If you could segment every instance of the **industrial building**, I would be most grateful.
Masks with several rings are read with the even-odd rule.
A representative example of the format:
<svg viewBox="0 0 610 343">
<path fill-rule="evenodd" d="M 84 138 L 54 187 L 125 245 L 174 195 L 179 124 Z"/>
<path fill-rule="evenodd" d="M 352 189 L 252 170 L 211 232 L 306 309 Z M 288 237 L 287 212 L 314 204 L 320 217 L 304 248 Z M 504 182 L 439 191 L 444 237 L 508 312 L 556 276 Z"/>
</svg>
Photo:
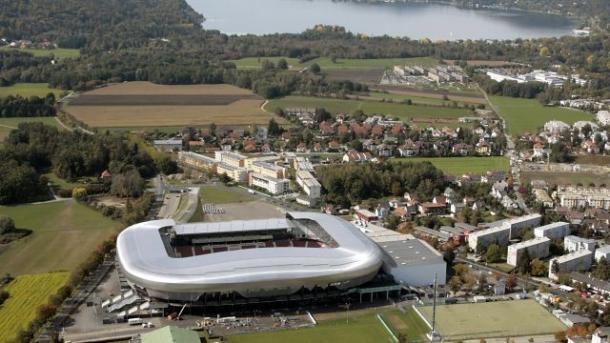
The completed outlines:
<svg viewBox="0 0 610 343">
<path fill-rule="evenodd" d="M 499 226 L 470 233 L 468 237 L 468 244 L 470 249 L 478 253 L 481 249 L 485 249 L 492 244 L 507 245 L 509 241 L 510 237 L 510 226 Z"/>
<path fill-rule="evenodd" d="M 549 256 L 549 249 L 551 244 L 551 240 L 546 237 L 539 237 L 541 238 L 536 238 L 519 243 L 508 246 L 507 257 L 507 264 L 514 266 L 517 266 L 521 260 L 525 251 L 527 251 L 530 259 L 540 258 L 544 258 Z"/>
<path fill-rule="evenodd" d="M 534 229 L 534 233 L 535 237 L 547 237 L 554 240 L 557 239 L 562 239 L 570 234 L 570 224 L 566 222 L 557 222 L 538 227 Z"/>
<path fill-rule="evenodd" d="M 397 283 L 403 284 L 416 287 L 427 287 L 434 284 L 435 277 L 439 285 L 444 285 L 446 280 L 446 263 L 441 254 L 425 242 L 417 239 L 402 239 L 402 240 L 382 242 L 378 244 L 385 251 L 383 270 L 388 274 L 392 276 Z"/>
<path fill-rule="evenodd" d="M 564 273 L 569 273 L 575 271 L 586 271 L 591 268 L 593 257 L 593 252 L 586 250 L 577 250 L 579 251 L 572 252 L 568 254 L 551 259 L 549 263 L 549 268 L 548 277 L 554 280 L 558 279 L 559 274 Z"/>
<path fill-rule="evenodd" d="M 564 250 L 569 252 L 573 252 L 581 250 L 586 250 L 591 252 L 595 251 L 596 245 L 596 241 L 593 239 L 589 239 L 571 235 L 564 237 Z"/>
<path fill-rule="evenodd" d="M 268 193 L 272 195 L 280 195 L 289 192 L 290 188 L 290 183 L 288 179 L 280 179 L 263 174 L 255 173 L 250 173 L 249 180 L 249 186 L 254 186 L 260 188 L 264 190 Z"/>
</svg>

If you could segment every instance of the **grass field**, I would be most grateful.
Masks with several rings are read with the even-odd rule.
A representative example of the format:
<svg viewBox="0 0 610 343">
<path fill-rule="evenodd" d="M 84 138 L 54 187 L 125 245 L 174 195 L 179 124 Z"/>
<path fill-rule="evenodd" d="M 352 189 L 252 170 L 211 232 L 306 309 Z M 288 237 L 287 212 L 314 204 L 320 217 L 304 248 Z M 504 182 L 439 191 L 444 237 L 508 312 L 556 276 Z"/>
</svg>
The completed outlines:
<svg viewBox="0 0 610 343">
<path fill-rule="evenodd" d="M 14 218 L 17 227 L 32 230 L 32 234 L 22 239 L 12 243 L 0 253 L 0 275 L 7 273 L 14 275 L 41 273 L 55 271 L 70 271 L 83 262 L 97 246 L 101 242 L 119 230 L 120 224 L 104 217 L 96 211 L 74 201 L 73 200 L 38 204 L 33 204 L 14 206 L 0 206 L 0 215 L 4 215 Z"/>
<path fill-rule="evenodd" d="M 271 100 L 264 109 L 272 112 L 278 108 L 304 107 L 311 108 L 324 108 L 334 114 L 342 112 L 345 113 L 352 113 L 357 110 L 361 110 L 367 114 L 384 114 L 397 117 L 406 121 L 412 118 L 449 118 L 456 119 L 462 116 L 470 115 L 470 111 L 465 109 L 425 106 L 400 104 L 377 101 L 357 100 L 350 100 L 297 96 L 290 96 L 279 99 Z"/>
<path fill-rule="evenodd" d="M 5 97 L 11 95 L 19 95 L 25 97 L 36 96 L 43 97 L 50 93 L 54 93 L 57 98 L 62 92 L 62 90 L 54 88 L 50 88 L 48 83 L 17 83 L 7 87 L 0 87 L 0 97 Z"/>
<path fill-rule="evenodd" d="M 516 301 L 508 301 L 484 303 L 476 303 L 448 305 L 441 305 L 437 307 L 436 321 L 439 333 L 445 340 L 461 340 L 483 338 L 518 337 L 551 334 L 567 329 L 562 323 L 534 300 L 518 300 Z M 432 311 L 432 306 L 419 308 L 427 320 L 431 323 Z"/>
<path fill-rule="evenodd" d="M 201 202 L 204 203 L 223 204 L 230 203 L 247 202 L 256 200 L 258 197 L 249 193 L 245 190 L 241 188 L 237 187 L 228 187 L 221 184 L 216 185 L 205 185 L 200 188 L 200 194 Z"/>
<path fill-rule="evenodd" d="M 5 289 L 11 295 L 8 299 L 0 308 L 0 342 L 10 342 L 20 330 L 25 327 L 36 317 L 38 307 L 48 302 L 49 297 L 53 295 L 67 282 L 69 275 L 67 272 L 59 272 L 55 273 L 50 273 L 27 275 L 22 275 L 15 278 Z"/>
<path fill-rule="evenodd" d="M 20 123 L 29 122 L 41 122 L 47 125 L 58 127 L 59 125 L 55 118 L 56 117 L 16 117 L 12 118 L 0 118 L 0 142 L 9 134 L 11 130 L 16 129 Z"/>
<path fill-rule="evenodd" d="M 496 96 L 493 96 L 489 98 L 506 121 L 508 131 L 514 135 L 520 135 L 526 132 L 534 133 L 535 134 L 538 128 L 543 127 L 546 122 L 553 120 L 559 120 L 571 125 L 576 121 L 585 120 L 592 120 L 593 116 L 588 113 L 576 110 L 557 107 L 546 107 L 540 104 L 537 100 Z"/>
<path fill-rule="evenodd" d="M 227 340 L 230 343 L 278 343 L 282 342 L 299 343 L 311 343 L 328 342 L 332 343 L 343 342 L 358 343 L 381 342 L 393 342 L 392 338 L 374 314 L 351 317 L 348 325 L 345 319 L 320 322 L 317 326 L 310 328 L 298 329 L 290 330 L 290 329 L 266 333 L 259 333 L 229 336 Z"/>
<path fill-rule="evenodd" d="M 338 59 L 334 62 L 329 58 L 317 58 L 300 64 L 297 58 L 284 58 L 292 69 L 301 69 L 310 65 L 316 62 L 323 70 L 352 69 L 383 69 L 392 67 L 395 65 L 414 65 L 433 66 L 438 64 L 438 60 L 430 57 L 417 57 L 413 58 L 399 58 L 377 59 Z M 251 57 L 237 60 L 230 60 L 240 69 L 256 69 L 261 68 L 263 61 L 267 60 L 276 63 L 283 57 Z"/>
<path fill-rule="evenodd" d="M 500 156 L 494 156 L 490 157 L 451 157 L 429 158 L 422 157 L 408 158 L 395 158 L 391 161 L 396 163 L 405 162 L 422 162 L 427 161 L 433 164 L 433 165 L 447 174 L 455 176 L 459 176 L 468 173 L 482 174 L 488 171 L 503 171 L 508 172 L 510 168 L 509 160 L 507 158 Z"/>
<path fill-rule="evenodd" d="M 83 94 L 82 98 L 77 99 L 71 104 L 65 107 L 66 111 L 81 121 L 92 127 L 103 128 L 140 128 L 199 126 L 204 126 L 214 123 L 218 125 L 235 126 L 267 125 L 270 119 L 275 117 L 278 122 L 285 124 L 284 120 L 262 110 L 263 99 L 246 90 L 228 85 L 193 85 L 165 86 L 144 82 L 133 82 L 119 84 L 102 88 Z"/>
<path fill-rule="evenodd" d="M 53 56 L 58 59 L 79 57 L 81 52 L 77 49 L 65 49 L 61 48 L 53 49 L 41 49 L 31 48 L 21 49 L 5 47 L 0 47 L 1 50 L 19 51 L 22 52 L 30 53 L 37 57 L 46 56 Z"/>
</svg>

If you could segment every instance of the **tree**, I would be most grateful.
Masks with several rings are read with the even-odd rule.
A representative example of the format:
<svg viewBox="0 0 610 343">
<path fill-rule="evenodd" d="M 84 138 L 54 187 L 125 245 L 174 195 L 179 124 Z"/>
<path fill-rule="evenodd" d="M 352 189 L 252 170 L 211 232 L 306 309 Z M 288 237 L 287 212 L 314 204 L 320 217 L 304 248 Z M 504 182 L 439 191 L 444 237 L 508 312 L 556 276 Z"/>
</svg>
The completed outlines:
<svg viewBox="0 0 610 343">
<path fill-rule="evenodd" d="M 462 282 L 459 276 L 455 275 L 449 281 L 449 287 L 453 294 L 457 293 L 460 290 L 462 286 Z"/>
<path fill-rule="evenodd" d="M 177 163 L 168 156 L 164 155 L 156 159 L 155 163 L 158 170 L 162 173 L 166 175 L 169 175 L 174 174 L 178 172 L 178 167 Z"/>
<path fill-rule="evenodd" d="M 397 216 L 392 214 L 393 215 L 388 216 L 387 223 L 387 228 L 391 230 L 396 230 L 401 221 L 400 217 Z"/>
<path fill-rule="evenodd" d="M 83 201 L 87 196 L 87 190 L 83 187 L 75 187 L 72 191 L 72 198 Z"/>
<path fill-rule="evenodd" d="M 517 278 L 515 274 L 513 273 L 512 273 L 508 275 L 506 279 L 506 288 L 510 291 L 512 291 L 517 285 Z"/>
<path fill-rule="evenodd" d="M 309 69 L 312 73 L 317 75 L 318 74 L 321 72 L 321 68 L 320 67 L 317 63 L 314 63 L 310 65 Z"/>
<path fill-rule="evenodd" d="M 538 259 L 533 259 L 530 264 L 530 274 L 533 276 L 543 276 L 547 275 L 547 269 L 544 262 Z"/>
<path fill-rule="evenodd" d="M 145 184 L 144 179 L 140 175 L 138 171 L 134 169 L 131 169 L 121 174 L 114 175 L 112 180 L 111 187 L 111 194 L 121 197 L 139 197 L 143 192 Z"/>
<path fill-rule="evenodd" d="M 528 274 L 530 270 L 530 262 L 531 262 L 529 253 L 528 249 L 524 249 L 524 250 L 520 257 L 518 258 L 517 269 L 521 274 Z"/>
<path fill-rule="evenodd" d="M 498 262 L 501 258 L 501 254 L 500 247 L 496 244 L 492 244 L 488 246 L 486 254 L 486 261 L 489 263 L 494 263 Z"/>
<path fill-rule="evenodd" d="M 9 217 L 5 216 L 0 216 L 0 234 L 2 234 L 15 230 L 15 224 L 13 219 Z"/>
<path fill-rule="evenodd" d="M 286 70 L 288 69 L 288 65 L 287 61 L 283 58 L 279 60 L 278 60 L 277 64 L 277 68 L 282 70 Z"/>
<path fill-rule="evenodd" d="M 592 274 L 594 277 L 602 280 L 606 280 L 610 279 L 610 265 L 607 260 L 603 257 L 598 261 L 598 262 L 594 269 L 593 268 Z"/>
</svg>

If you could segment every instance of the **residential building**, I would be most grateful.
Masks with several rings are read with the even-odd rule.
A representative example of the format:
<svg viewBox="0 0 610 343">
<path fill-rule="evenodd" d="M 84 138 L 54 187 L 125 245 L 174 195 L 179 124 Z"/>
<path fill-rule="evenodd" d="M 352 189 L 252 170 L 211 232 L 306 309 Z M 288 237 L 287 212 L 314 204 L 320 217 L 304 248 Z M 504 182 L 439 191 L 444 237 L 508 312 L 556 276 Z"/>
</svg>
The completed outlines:
<svg viewBox="0 0 610 343">
<path fill-rule="evenodd" d="M 602 187 L 585 187 L 563 186 L 559 186 L 556 192 L 556 196 L 559 200 L 560 205 L 569 208 L 584 207 L 604 208 L 602 209 L 610 210 L 610 188 Z"/>
<path fill-rule="evenodd" d="M 468 237 L 468 244 L 470 249 L 478 253 L 481 249 L 485 249 L 492 244 L 507 245 L 509 241 L 510 233 L 510 226 L 499 226 L 470 233 Z"/>
<path fill-rule="evenodd" d="M 570 234 L 570 224 L 566 222 L 557 222 L 538 227 L 534 229 L 534 233 L 535 237 L 547 237 L 551 239 L 562 239 L 566 236 Z"/>
<path fill-rule="evenodd" d="M 418 208 L 420 213 L 423 215 L 440 215 L 445 214 L 447 209 L 446 204 L 447 203 L 442 203 L 424 202 L 426 203 L 421 203 Z"/>
<path fill-rule="evenodd" d="M 593 252 L 586 250 L 579 250 L 568 254 L 551 259 L 549 263 L 549 268 L 548 277 L 554 280 L 558 279 L 559 274 L 564 273 L 569 273 L 575 271 L 586 271 L 590 269 L 593 259 Z"/>
<path fill-rule="evenodd" d="M 215 151 L 215 159 L 218 161 L 237 168 L 244 168 L 247 157 L 243 155 L 236 153 L 228 151 Z"/>
<path fill-rule="evenodd" d="M 507 264 L 514 266 L 519 265 L 523 256 L 524 252 L 527 251 L 530 259 L 539 258 L 546 258 L 549 254 L 549 249 L 551 244 L 551 240 L 545 236 L 540 238 L 536 238 L 519 243 L 508 246 L 507 257 Z"/>
<path fill-rule="evenodd" d="M 597 120 L 601 125 L 605 126 L 610 125 L 610 112 L 605 110 L 603 111 L 599 111 L 596 115 Z"/>
<path fill-rule="evenodd" d="M 278 178 L 280 179 L 285 177 L 285 168 L 281 167 L 269 162 L 260 161 L 256 161 L 252 163 L 248 169 L 253 172 L 259 174 L 269 177 L 274 178 Z"/>
<path fill-rule="evenodd" d="M 582 238 L 574 235 L 569 235 L 564 238 L 564 250 L 569 252 L 573 252 L 582 250 L 586 250 L 591 252 L 595 251 L 596 245 L 596 241 L 593 239 Z"/>
<path fill-rule="evenodd" d="M 296 171 L 296 180 L 298 185 L 300 186 L 310 199 L 319 199 L 321 195 L 321 185 L 313 175 L 308 171 L 302 170 Z"/>
<path fill-rule="evenodd" d="M 153 142 L 153 146 L 158 149 L 162 151 L 170 152 L 175 151 L 181 151 L 182 149 L 182 143 L 183 145 L 182 139 L 167 139 L 165 140 L 154 140 Z"/>
<path fill-rule="evenodd" d="M 375 221 L 379 219 L 377 215 L 374 213 L 366 209 L 357 209 L 355 212 L 355 216 L 359 219 L 363 221 L 368 222 Z"/>
<path fill-rule="evenodd" d="M 178 154 L 178 159 L 179 163 L 192 168 L 203 171 L 208 170 L 215 171 L 216 164 L 218 163 L 215 159 L 207 156 L 188 151 L 180 151 Z"/>
<path fill-rule="evenodd" d="M 278 195 L 286 193 L 290 190 L 290 184 L 288 179 L 281 179 L 270 176 L 264 174 L 256 173 L 250 173 L 249 180 L 249 185 L 257 187 L 263 189 L 269 193 L 273 195 Z"/>
<path fill-rule="evenodd" d="M 540 214 L 532 214 L 523 216 L 507 219 L 503 221 L 503 225 L 509 226 L 510 232 L 510 239 L 514 239 L 521 236 L 524 229 L 529 228 L 533 228 L 539 225 L 541 221 L 542 217 Z"/>
<path fill-rule="evenodd" d="M 598 263 L 602 258 L 606 259 L 606 261 L 610 262 L 610 245 L 605 245 L 595 250 L 595 259 Z"/>
<path fill-rule="evenodd" d="M 553 207 L 553 202 L 552 198 L 548 195 L 547 191 L 543 189 L 538 188 L 533 190 L 533 194 L 535 198 L 536 201 L 540 203 L 545 207 L 549 208 Z"/>
<path fill-rule="evenodd" d="M 591 339 L 591 343 L 609 343 L 610 327 L 598 327 L 594 332 Z"/>
<path fill-rule="evenodd" d="M 246 182 L 248 179 L 248 173 L 247 169 L 238 167 L 222 162 L 217 164 L 216 170 L 218 175 L 226 174 L 228 177 L 237 182 Z"/>
<path fill-rule="evenodd" d="M 371 161 L 372 157 L 371 153 L 369 152 L 359 152 L 355 150 L 350 150 L 344 154 L 342 160 L 344 163 L 353 162 L 360 163 L 367 162 Z"/>
</svg>

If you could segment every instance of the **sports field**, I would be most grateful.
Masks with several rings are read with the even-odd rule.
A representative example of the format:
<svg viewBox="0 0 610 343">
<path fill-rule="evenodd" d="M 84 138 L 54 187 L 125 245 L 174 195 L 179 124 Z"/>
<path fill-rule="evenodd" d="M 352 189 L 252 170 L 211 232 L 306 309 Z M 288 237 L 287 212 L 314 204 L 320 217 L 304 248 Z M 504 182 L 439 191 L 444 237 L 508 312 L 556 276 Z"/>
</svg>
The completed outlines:
<svg viewBox="0 0 610 343">
<path fill-rule="evenodd" d="M 205 185 L 200 188 L 200 196 L 202 203 L 222 204 L 254 201 L 258 198 L 257 196 L 249 193 L 244 189 L 237 187 L 228 187 L 221 184 L 216 185 Z"/>
<path fill-rule="evenodd" d="M 509 160 L 502 156 L 493 156 L 489 157 L 450 157 L 428 158 L 424 157 L 404 158 L 395 158 L 390 161 L 397 163 L 404 162 L 429 162 L 442 171 L 447 174 L 455 176 L 460 176 L 467 173 L 482 174 L 488 171 L 501 171 L 508 172 L 510 168 Z"/>
<path fill-rule="evenodd" d="M 535 134 L 538 128 L 542 128 L 547 121 L 556 120 L 562 121 L 570 125 L 577 121 L 586 120 L 594 120 L 593 115 L 582 111 L 557 107 L 548 107 L 544 106 L 534 99 L 527 99 L 496 96 L 491 96 L 490 100 L 506 121 L 508 131 L 514 135 L 520 135 L 526 132 Z"/>
<path fill-rule="evenodd" d="M 438 64 L 438 60 L 430 57 L 400 58 L 361 59 L 337 59 L 333 62 L 330 58 L 322 58 L 324 57 L 311 60 L 304 63 L 299 63 L 299 60 L 295 58 L 284 58 L 292 69 L 301 69 L 315 63 L 319 65 L 323 70 L 358 69 L 383 69 L 392 67 L 396 65 L 412 65 L 433 66 Z M 252 57 L 228 61 L 236 64 L 237 68 L 242 69 L 256 69 L 261 68 L 263 62 L 266 60 L 276 63 L 284 57 Z"/>
<path fill-rule="evenodd" d="M 56 97 L 61 94 L 62 90 L 54 88 L 50 88 L 48 83 L 17 83 L 7 87 L 0 87 L 0 97 L 5 97 L 11 95 L 19 95 L 25 97 L 36 96 L 43 97 L 50 93 L 54 93 Z"/>
<path fill-rule="evenodd" d="M 58 59 L 67 58 L 74 58 L 80 56 L 80 51 L 77 49 L 65 49 L 61 48 L 53 49 L 47 49 L 29 48 L 21 49 L 6 47 L 0 47 L 1 50 L 19 51 L 21 52 L 30 53 L 37 57 L 46 56 L 53 56 Z"/>
<path fill-rule="evenodd" d="M 17 227 L 32 230 L 32 234 L 9 245 L 0 255 L 0 275 L 7 273 L 18 275 L 49 272 L 54 271 L 71 271 L 83 262 L 97 246 L 101 242 L 117 232 L 121 225 L 103 216 L 96 211 L 74 201 L 69 200 L 49 203 L 12 206 L 0 206 L 0 215 L 4 215 L 14 218 Z"/>
<path fill-rule="evenodd" d="M 288 329 L 274 332 L 249 334 L 230 336 L 226 339 L 230 343 L 281 343 L 285 342 L 294 343 L 315 343 L 328 342 L 332 343 L 345 342 L 355 343 L 386 342 L 395 342 L 374 314 L 369 314 L 356 317 L 350 317 L 349 323 L 344 319 L 321 322 L 316 326 L 311 328 L 295 329 Z"/>
<path fill-rule="evenodd" d="M 92 127 L 105 128 L 149 128 L 162 127 L 205 126 L 212 123 L 230 126 L 267 125 L 273 115 L 260 109 L 265 100 L 247 90 L 229 85 L 158 85 L 147 82 L 129 82 L 102 88 L 85 93 L 65 107 L 65 110 L 79 120 Z M 281 123 L 286 123 L 282 118 L 276 118 Z"/>
<path fill-rule="evenodd" d="M 334 114 L 339 113 L 352 113 L 357 110 L 361 110 L 367 115 L 384 114 L 400 118 L 401 120 L 408 121 L 414 118 L 439 118 L 456 119 L 463 116 L 471 115 L 470 110 L 456 108 L 413 105 L 409 105 L 398 103 L 393 103 L 370 100 L 351 100 L 298 96 L 289 96 L 282 98 L 269 101 L 265 109 L 272 112 L 279 108 L 324 108 L 328 111 Z"/>
<path fill-rule="evenodd" d="M 514 301 L 507 301 L 483 303 L 473 303 L 437 306 L 436 322 L 439 333 L 445 340 L 462 340 L 484 338 L 497 338 L 530 336 L 550 334 L 566 330 L 566 326 L 562 323 L 534 300 L 518 300 Z M 429 323 L 431 322 L 432 314 L 432 306 L 418 308 Z"/>
<path fill-rule="evenodd" d="M 59 125 L 55 118 L 56 117 L 16 117 L 12 118 L 0 118 L 0 142 L 9 134 L 11 130 L 16 129 L 20 123 L 31 122 L 41 122 L 47 125 L 52 126 L 58 127 Z"/>
<path fill-rule="evenodd" d="M 15 338 L 15 336 L 21 329 L 26 327 L 36 317 L 38 308 L 40 306 L 47 303 L 50 296 L 54 295 L 68 280 L 69 273 L 65 272 L 50 273 L 27 275 L 22 275 L 15 278 L 5 289 L 11 295 L 0 308 L 0 343 L 8 342 Z"/>
</svg>

